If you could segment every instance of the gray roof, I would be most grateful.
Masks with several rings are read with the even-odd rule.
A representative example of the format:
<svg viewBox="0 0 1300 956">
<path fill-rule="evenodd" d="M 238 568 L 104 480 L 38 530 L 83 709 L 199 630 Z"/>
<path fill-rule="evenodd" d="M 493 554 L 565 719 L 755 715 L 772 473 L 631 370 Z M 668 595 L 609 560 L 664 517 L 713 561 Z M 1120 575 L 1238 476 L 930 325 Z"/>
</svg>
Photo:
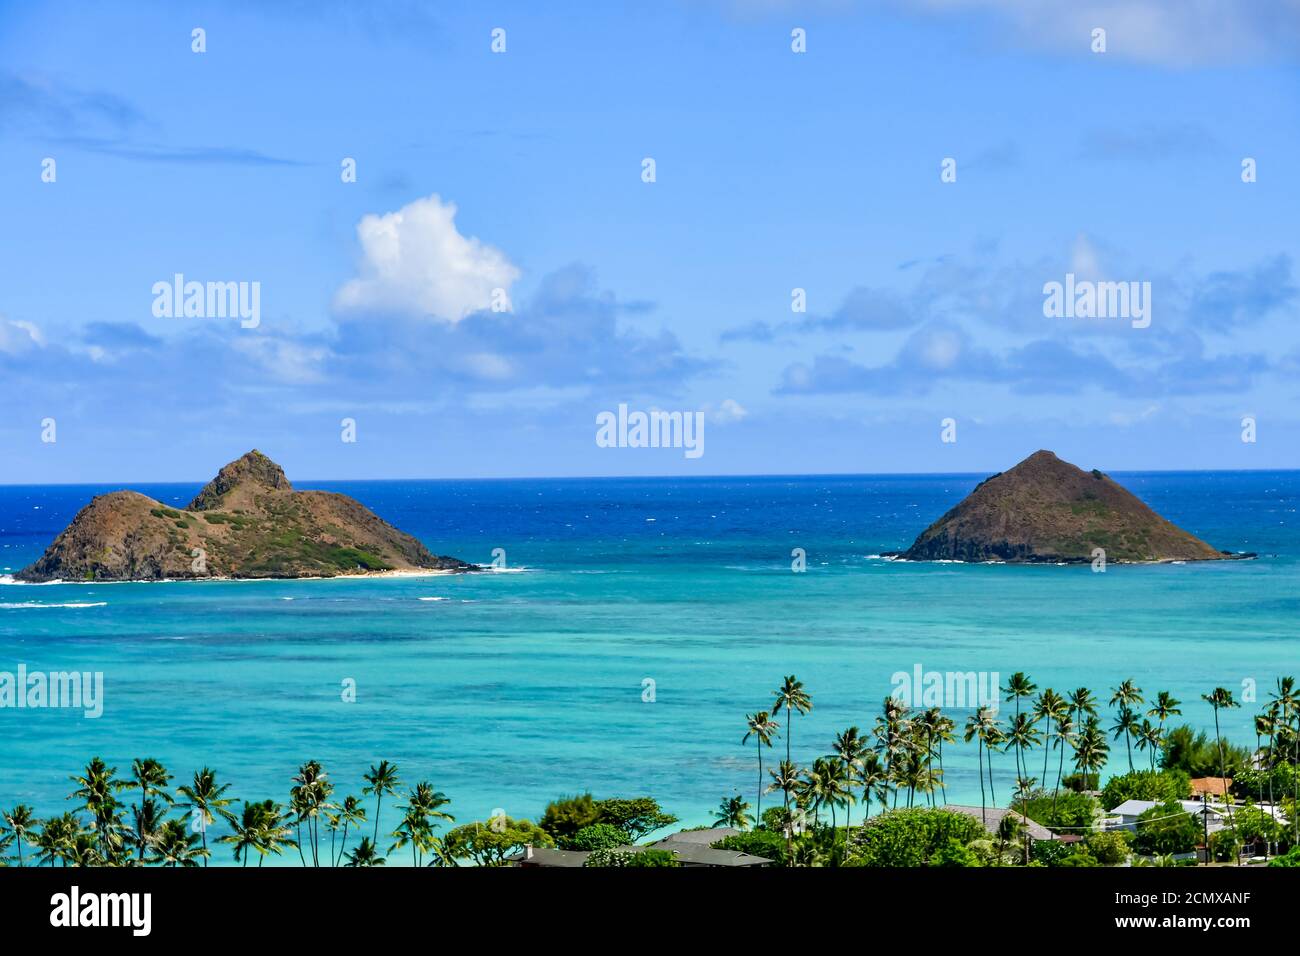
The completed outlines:
<svg viewBox="0 0 1300 956">
<path fill-rule="evenodd" d="M 589 855 L 589 851 L 575 851 L 536 847 L 531 847 L 507 858 L 511 862 L 517 865 L 545 867 L 583 867 Z"/>
<path fill-rule="evenodd" d="M 690 841 L 675 840 L 670 837 L 653 844 L 647 848 L 671 851 L 675 858 L 684 865 L 726 867 L 737 867 L 760 866 L 770 863 L 769 859 L 733 850 L 716 849 Z M 648 847 L 629 847 L 628 850 L 642 850 Z"/>
<path fill-rule="evenodd" d="M 659 840 L 658 844 L 671 843 L 675 844 L 686 843 L 708 846 L 728 837 L 737 835 L 742 831 L 729 827 L 713 827 L 702 829 L 681 831 L 670 835 Z"/>
<path fill-rule="evenodd" d="M 991 834 L 996 836 L 1002 819 L 1009 814 L 1020 820 L 1020 815 L 1014 811 L 1006 808 L 970 806 L 947 804 L 941 808 L 973 817 L 985 823 L 986 830 Z M 1054 838 L 1053 832 L 1031 819 L 1027 819 L 1026 830 L 1033 839 L 1040 840 L 1049 840 Z"/>
</svg>

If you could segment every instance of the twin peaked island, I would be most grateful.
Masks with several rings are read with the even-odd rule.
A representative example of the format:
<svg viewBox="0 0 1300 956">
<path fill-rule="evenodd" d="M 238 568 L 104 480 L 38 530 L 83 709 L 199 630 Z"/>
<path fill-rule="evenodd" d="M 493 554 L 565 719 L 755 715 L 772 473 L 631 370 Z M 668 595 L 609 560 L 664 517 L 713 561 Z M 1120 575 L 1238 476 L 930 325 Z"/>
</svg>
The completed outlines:
<svg viewBox="0 0 1300 956">
<path fill-rule="evenodd" d="M 434 555 L 416 539 L 391 526 L 352 498 L 323 491 L 294 491 L 280 466 L 256 450 L 225 466 L 186 508 L 178 511 L 137 492 L 119 491 L 94 498 L 53 542 L 40 559 L 14 576 L 21 581 L 105 581 L 226 578 L 296 578 L 399 571 L 469 571 L 477 568 L 459 559 Z"/>
<path fill-rule="evenodd" d="M 278 465 L 256 450 L 224 467 L 187 507 L 178 511 L 136 492 L 120 491 L 93 498 L 36 562 L 16 574 L 18 581 L 105 581 L 226 578 L 300 578 L 403 571 L 473 571 L 478 567 L 455 558 L 434 555 L 415 538 L 396 529 L 350 497 L 321 491 L 295 491 Z M 1121 563 L 1213 560 L 1254 556 L 1220 551 L 1171 524 L 1101 472 L 1085 472 L 1041 450 L 1008 471 L 985 480 L 970 495 L 922 533 L 908 550 L 895 555 L 904 559 L 1060 563 L 1091 562 L 1095 548 L 1104 548 L 1108 561 Z"/>
</svg>

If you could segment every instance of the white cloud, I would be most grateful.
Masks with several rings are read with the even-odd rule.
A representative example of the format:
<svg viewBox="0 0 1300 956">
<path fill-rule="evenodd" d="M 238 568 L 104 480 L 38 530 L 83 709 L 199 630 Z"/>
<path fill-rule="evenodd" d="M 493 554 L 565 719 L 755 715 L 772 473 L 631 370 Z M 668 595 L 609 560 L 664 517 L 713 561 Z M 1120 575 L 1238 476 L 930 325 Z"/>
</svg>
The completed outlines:
<svg viewBox="0 0 1300 956">
<path fill-rule="evenodd" d="M 365 215 L 356 228 L 363 255 L 357 277 L 346 282 L 335 294 L 334 309 L 341 313 L 371 312 L 433 317 L 454 323 L 473 312 L 490 308 L 494 288 L 507 292 L 521 274 L 503 252 L 472 237 L 463 236 L 455 226 L 456 206 L 435 194 L 383 215 Z"/>
<path fill-rule="evenodd" d="M 715 424 L 720 425 L 730 424 L 741 421 L 748 416 L 749 411 L 734 399 L 726 398 L 715 408 L 710 405 L 704 406 L 704 410 L 709 420 Z"/>
<path fill-rule="evenodd" d="M 45 346 L 45 340 L 39 328 L 30 322 L 10 320 L 0 315 L 0 353 L 15 355 Z"/>
</svg>

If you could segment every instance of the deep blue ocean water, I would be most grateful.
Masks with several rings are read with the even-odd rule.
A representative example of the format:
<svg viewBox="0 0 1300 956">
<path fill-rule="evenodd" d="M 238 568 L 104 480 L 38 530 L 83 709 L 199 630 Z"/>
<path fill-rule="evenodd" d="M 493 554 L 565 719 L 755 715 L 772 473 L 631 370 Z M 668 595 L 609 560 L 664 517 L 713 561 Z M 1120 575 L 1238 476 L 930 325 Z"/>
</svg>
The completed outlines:
<svg viewBox="0 0 1300 956">
<path fill-rule="evenodd" d="M 125 773 L 137 755 L 161 758 L 180 781 L 204 764 L 216 768 L 238 798 L 286 800 L 291 775 L 307 758 L 322 760 L 341 793 L 360 793 L 362 771 L 382 757 L 397 762 L 405 780 L 429 779 L 450 796 L 458 821 L 484 819 L 497 807 L 514 816 L 536 816 L 555 795 L 590 790 L 598 796 L 652 794 L 687 824 L 705 823 L 721 798 L 739 790 L 754 803 L 755 752 L 740 745 L 747 712 L 769 707 L 783 674 L 796 673 L 813 695 L 815 709 L 793 727 L 793 752 L 800 761 L 828 751 L 834 733 L 851 724 L 869 728 L 898 671 L 1028 672 L 1042 687 L 1091 687 L 1101 697 L 1125 677 L 1182 698 L 1185 721 L 1212 728 L 1212 714 L 1199 695 L 1221 684 L 1242 697 L 1254 680 L 1262 702 L 1278 674 L 1299 673 L 1300 472 L 1118 474 L 1114 476 L 1171 520 L 1223 549 L 1259 551 L 1258 561 L 1131 567 L 1030 567 L 900 563 L 883 560 L 970 491 L 983 475 L 297 483 L 351 495 L 437 552 L 487 564 L 501 547 L 511 573 L 368 580 L 0 586 L 0 669 L 103 671 L 106 702 L 99 720 L 68 710 L 0 710 L 0 805 L 27 802 L 43 816 L 67 810 L 68 777 L 99 753 Z M 0 487 L 0 575 L 32 561 L 101 486 Z M 974 749 L 946 748 L 949 800 L 979 803 Z M 1223 716 L 1225 732 L 1243 744 L 1253 740 L 1251 704 Z M 165 503 L 184 506 L 200 488 L 196 485 L 135 486 Z M 1014 776 L 1009 755 L 995 764 L 1004 792 Z M 794 547 L 807 551 L 807 572 L 790 571 Z M 358 699 L 344 703 L 340 686 L 355 679 Z M 1127 769 L 1121 742 L 1109 769 Z M 642 701 L 646 678 L 655 681 L 655 700 Z"/>
</svg>

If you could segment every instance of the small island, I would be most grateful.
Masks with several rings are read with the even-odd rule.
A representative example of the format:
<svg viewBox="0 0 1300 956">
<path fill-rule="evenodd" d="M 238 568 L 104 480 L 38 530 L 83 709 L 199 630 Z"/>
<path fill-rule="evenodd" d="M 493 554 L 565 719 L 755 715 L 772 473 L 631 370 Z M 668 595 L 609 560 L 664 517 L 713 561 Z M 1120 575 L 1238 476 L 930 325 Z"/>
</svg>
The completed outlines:
<svg viewBox="0 0 1300 956">
<path fill-rule="evenodd" d="M 322 491 L 294 491 L 280 466 L 256 449 L 225 466 L 184 509 L 174 509 L 135 491 L 119 491 L 96 497 L 83 508 L 36 562 L 14 575 L 22 582 L 130 581 L 295 578 L 425 571 L 466 572 L 478 567 L 455 558 L 435 555 L 415 538 L 398 530 L 350 497 Z"/>
<path fill-rule="evenodd" d="M 1254 553 L 1236 553 L 1218 550 L 1160 516 L 1133 494 L 1098 470 L 1088 472 L 1058 458 L 1052 451 L 1039 450 L 1009 470 L 984 480 L 964 499 L 920 534 L 908 550 L 887 555 L 905 560 L 1026 563 L 1090 563 L 1095 549 L 1103 549 L 1107 562 L 1128 563 L 1223 560 L 1254 557 Z"/>
</svg>

